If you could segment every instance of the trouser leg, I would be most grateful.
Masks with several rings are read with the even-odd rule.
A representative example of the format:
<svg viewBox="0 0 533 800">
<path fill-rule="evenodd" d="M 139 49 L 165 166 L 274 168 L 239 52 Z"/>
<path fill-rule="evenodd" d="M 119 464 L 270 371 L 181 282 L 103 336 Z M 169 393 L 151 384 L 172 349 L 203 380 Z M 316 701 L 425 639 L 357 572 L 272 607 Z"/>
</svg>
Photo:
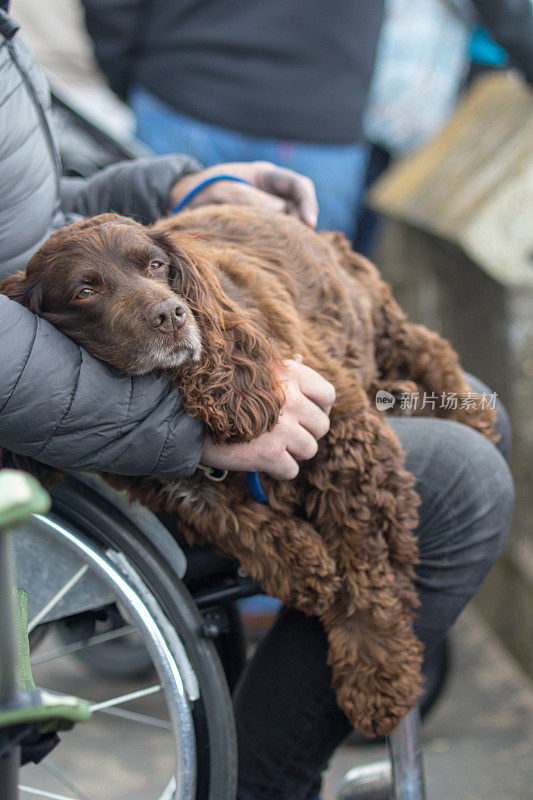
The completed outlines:
<svg viewBox="0 0 533 800">
<path fill-rule="evenodd" d="M 481 583 L 500 553 L 509 526 L 513 502 L 512 480 L 506 462 L 496 448 L 476 432 L 461 425 L 443 420 L 409 418 L 390 421 L 407 453 L 407 466 L 415 475 L 421 499 L 419 533 L 420 562 L 417 572 L 417 585 L 421 603 L 416 622 L 416 629 L 428 652 L 437 645 Z M 235 692 L 235 710 L 239 742 L 239 800 L 300 800 L 311 797 L 319 783 L 321 773 L 334 750 L 350 732 L 350 726 L 336 704 L 330 683 L 330 671 L 326 665 L 327 643 L 320 622 L 284 608 L 247 668 Z"/>
<path fill-rule="evenodd" d="M 420 604 L 414 628 L 429 654 L 442 639 L 466 604 L 477 591 L 501 552 L 511 519 L 514 499 L 513 482 L 507 463 L 499 451 L 475 431 L 459 424 L 437 419 L 395 419 L 392 424 L 406 452 L 406 466 L 416 477 L 416 488 L 421 500 L 418 531 L 420 562 L 417 568 L 416 583 Z"/>
</svg>

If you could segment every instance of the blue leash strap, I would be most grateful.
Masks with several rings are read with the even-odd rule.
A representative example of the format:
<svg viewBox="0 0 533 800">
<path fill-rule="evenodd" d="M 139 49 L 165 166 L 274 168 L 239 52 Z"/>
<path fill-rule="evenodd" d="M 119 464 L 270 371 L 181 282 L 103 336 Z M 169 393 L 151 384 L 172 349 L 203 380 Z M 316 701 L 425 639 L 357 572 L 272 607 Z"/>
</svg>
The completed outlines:
<svg viewBox="0 0 533 800">
<path fill-rule="evenodd" d="M 171 214 L 178 214 L 196 195 L 198 193 L 207 186 L 217 181 L 226 180 L 237 182 L 247 185 L 251 185 L 248 180 L 229 174 L 221 174 L 212 176 L 202 181 L 194 187 L 175 205 L 171 211 Z"/>
<path fill-rule="evenodd" d="M 250 491 L 255 501 L 264 504 L 268 504 L 268 499 L 261 485 L 259 478 L 258 472 L 247 472 L 247 480 Z"/>
</svg>

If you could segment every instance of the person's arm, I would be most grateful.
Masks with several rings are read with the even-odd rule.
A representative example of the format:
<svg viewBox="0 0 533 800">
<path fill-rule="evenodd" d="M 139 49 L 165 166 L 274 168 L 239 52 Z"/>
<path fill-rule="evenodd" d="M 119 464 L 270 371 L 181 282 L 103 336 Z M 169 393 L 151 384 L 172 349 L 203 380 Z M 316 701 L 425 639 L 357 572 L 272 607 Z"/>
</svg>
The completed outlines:
<svg viewBox="0 0 533 800">
<path fill-rule="evenodd" d="M 207 181 L 208 185 L 195 195 L 187 205 L 188 209 L 205 204 L 227 203 L 254 206 L 281 213 L 288 213 L 300 219 L 313 229 L 317 224 L 318 209 L 315 187 L 310 179 L 293 171 L 268 162 L 226 163 L 202 170 L 196 160 L 184 155 L 167 155 L 123 162 L 107 167 L 88 179 L 63 178 L 61 185 L 63 211 L 67 214 L 73 213 L 88 216 L 111 211 L 135 217 L 144 224 L 150 223 L 169 213 L 191 190 Z M 223 180 L 211 183 L 212 176 L 228 174 L 240 178 L 246 183 Z"/>
<path fill-rule="evenodd" d="M 193 474 L 201 459 L 204 464 L 232 470 L 264 471 L 279 479 L 292 479 L 298 472 L 298 462 L 314 457 L 318 440 L 329 430 L 329 412 L 335 396 L 334 388 L 315 372 L 297 361 L 288 362 L 284 374 L 286 401 L 278 423 L 271 431 L 244 445 L 213 445 L 205 433 L 203 425 L 184 412 L 178 395 L 166 376 L 153 374 L 132 378 L 117 371 L 94 358 L 47 322 L 0 294 L 0 445 L 18 454 L 29 456 L 56 468 L 152 476 L 166 481 Z"/>
<path fill-rule="evenodd" d="M 96 59 L 100 67 L 106 76 L 110 86 L 122 100 L 126 100 L 130 81 L 134 72 L 137 54 L 145 31 L 151 4 L 149 0 L 82 0 L 87 28 L 93 42 Z"/>
<path fill-rule="evenodd" d="M 120 373 L 91 356 L 49 324 L 7 297 L 0 295 L 0 444 L 16 453 L 29 456 L 54 467 L 90 471 L 104 471 L 127 475 L 147 475 L 169 480 L 194 473 L 201 456 L 205 435 L 203 425 L 183 411 L 176 391 L 165 376 L 150 375 L 133 378 Z"/>
<path fill-rule="evenodd" d="M 171 206 L 171 193 L 174 186 L 184 177 L 201 169 L 197 161 L 185 155 L 167 155 L 156 157 L 150 157 L 127 161 L 112 165 L 100 171 L 88 179 L 63 178 L 61 182 L 61 202 L 63 211 L 67 214 L 78 214 L 82 216 L 90 216 L 110 211 L 134 217 L 144 224 L 149 224 L 169 213 Z"/>
<path fill-rule="evenodd" d="M 533 84 L 533 6 L 530 0 L 474 0 L 475 5 L 484 24 L 497 43 L 505 49 L 514 65 L 522 72 L 530 84 Z"/>
</svg>

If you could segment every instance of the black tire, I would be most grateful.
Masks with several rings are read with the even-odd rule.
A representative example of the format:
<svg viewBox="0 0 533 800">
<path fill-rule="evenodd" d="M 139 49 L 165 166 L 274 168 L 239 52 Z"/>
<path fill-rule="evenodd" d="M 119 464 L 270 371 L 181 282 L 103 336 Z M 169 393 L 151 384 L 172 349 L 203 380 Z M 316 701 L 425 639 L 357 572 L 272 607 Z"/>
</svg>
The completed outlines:
<svg viewBox="0 0 533 800">
<path fill-rule="evenodd" d="M 203 636 L 201 617 L 188 591 L 162 555 L 145 536 L 132 530 L 131 522 L 117 517 L 116 509 L 109 509 L 105 499 L 85 486 L 79 488 L 73 480 L 58 485 L 53 493 L 53 510 L 67 522 L 73 524 L 83 533 L 99 544 L 122 551 L 138 572 L 166 613 L 184 647 L 198 680 L 200 698 L 192 705 L 197 751 L 198 770 L 196 800 L 234 800 L 236 793 L 237 772 L 236 737 L 233 710 L 225 676 L 213 643 Z"/>
</svg>

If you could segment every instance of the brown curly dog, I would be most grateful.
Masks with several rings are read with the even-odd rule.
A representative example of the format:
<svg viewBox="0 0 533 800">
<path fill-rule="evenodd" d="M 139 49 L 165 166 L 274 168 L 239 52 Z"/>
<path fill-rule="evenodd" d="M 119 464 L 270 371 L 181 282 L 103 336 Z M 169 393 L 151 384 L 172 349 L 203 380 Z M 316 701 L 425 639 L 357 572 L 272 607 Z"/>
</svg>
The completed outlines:
<svg viewBox="0 0 533 800">
<path fill-rule="evenodd" d="M 376 391 L 434 393 L 469 392 L 455 353 L 439 336 L 407 320 L 371 262 L 354 253 L 340 233 L 315 233 L 290 217 L 234 206 L 213 206 L 185 212 L 149 227 L 109 213 L 56 231 L 30 260 L 26 271 L 4 281 L 0 290 L 45 318 L 98 357 L 133 375 L 160 369 L 170 370 L 188 412 L 204 422 L 216 442 L 245 442 L 274 427 L 283 403 L 283 388 L 275 378 L 282 359 L 302 354 L 304 362 L 333 383 L 336 389 L 330 432 L 320 442 L 317 456 L 302 465 L 298 478 L 287 483 L 261 477 L 269 505 L 253 501 L 244 474 L 232 473 L 223 483 L 211 483 L 202 472 L 166 485 L 151 478 L 105 478 L 154 510 L 178 511 L 184 532 L 192 543 L 210 544 L 239 560 L 245 571 L 284 603 L 320 618 L 328 635 L 330 663 L 338 702 L 356 729 L 367 736 L 390 733 L 420 695 L 422 648 L 411 629 L 417 599 L 413 583 L 417 555 L 416 534 L 418 499 L 400 445 L 374 401 Z M 473 407 L 432 412 L 468 424 L 495 441 L 494 412 L 478 403 Z"/>
</svg>

